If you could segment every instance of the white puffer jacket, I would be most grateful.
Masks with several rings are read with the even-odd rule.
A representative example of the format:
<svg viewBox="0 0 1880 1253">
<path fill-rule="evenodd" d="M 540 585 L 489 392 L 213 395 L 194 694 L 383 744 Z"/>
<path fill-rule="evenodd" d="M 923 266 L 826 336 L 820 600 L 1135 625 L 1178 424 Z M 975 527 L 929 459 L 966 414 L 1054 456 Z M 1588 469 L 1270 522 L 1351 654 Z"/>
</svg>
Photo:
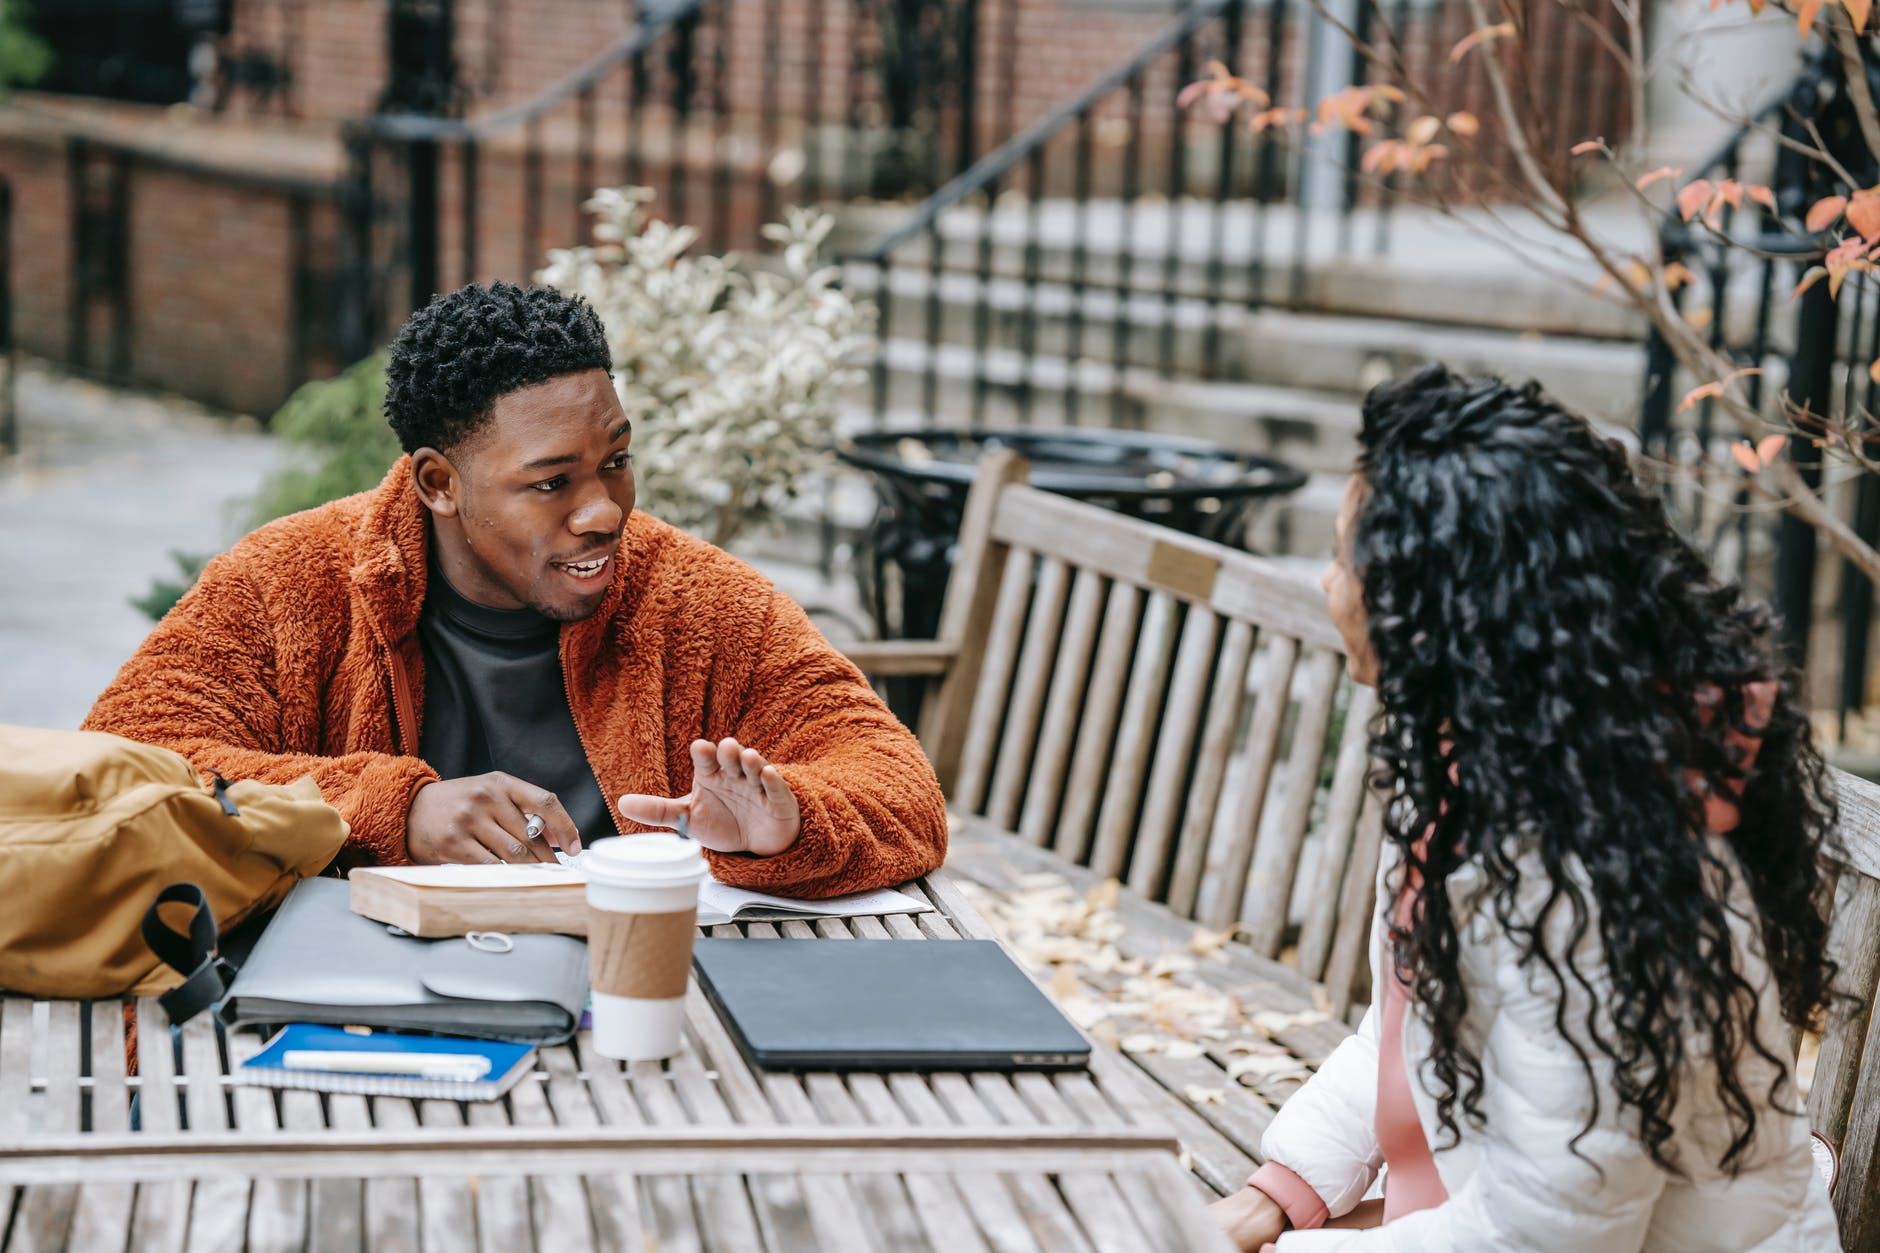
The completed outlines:
<svg viewBox="0 0 1880 1253">
<path fill-rule="evenodd" d="M 1495 923 L 1484 872 L 1470 865 L 1450 877 L 1470 1006 L 1462 1030 L 1483 1065 L 1482 1126 L 1476 1129 L 1458 1112 L 1461 1142 L 1444 1150 L 1424 1069 L 1431 1034 L 1414 1010 L 1406 1015 L 1403 1046 L 1416 1104 L 1448 1201 L 1368 1231 L 1302 1231 L 1281 1236 L 1279 1253 L 1544 1250 L 1548 1253 L 1824 1252 L 1841 1248 L 1825 1188 L 1814 1168 L 1805 1118 L 1764 1107 L 1745 1168 L 1733 1178 L 1715 1168 L 1729 1137 L 1714 1080 L 1695 1069 L 1684 1077 L 1673 1146 L 1688 1175 L 1677 1178 L 1653 1165 L 1609 1090 L 1610 1063 L 1594 1053 L 1594 1073 L 1606 1095 L 1576 1157 L 1568 1146 L 1586 1124 L 1591 1098 L 1586 1072 L 1554 1024 L 1561 989 L 1539 964 L 1517 965 L 1515 943 Z M 1284 1105 L 1262 1139 L 1263 1156 L 1290 1169 L 1316 1192 L 1336 1218 L 1365 1197 L 1383 1165 L 1374 1129 L 1380 1027 L 1375 1005 L 1360 1027 Z M 1787 1056 L 1787 1033 L 1745 885 L 1734 875 L 1728 891 L 1737 958 L 1759 996 L 1757 1027 L 1763 1046 L 1776 1057 Z M 1538 917 L 1547 899 L 1547 879 L 1537 857 L 1521 859 L 1520 917 Z M 1608 986 L 1596 926 L 1589 923 L 1576 963 L 1602 999 Z M 1373 987 L 1383 988 L 1382 942 L 1391 856 L 1380 870 L 1372 959 Z M 1768 1092 L 1778 1071 L 1757 1057 L 1740 1062 L 1744 1090 L 1754 1098 Z M 1572 916 L 1563 903 L 1546 922 L 1555 955 L 1566 951 Z M 1587 993 L 1575 986 L 1568 993 L 1567 1022 L 1583 1024 Z M 1784 1109 L 1801 1108 L 1787 1065 L 1780 1073 Z"/>
</svg>

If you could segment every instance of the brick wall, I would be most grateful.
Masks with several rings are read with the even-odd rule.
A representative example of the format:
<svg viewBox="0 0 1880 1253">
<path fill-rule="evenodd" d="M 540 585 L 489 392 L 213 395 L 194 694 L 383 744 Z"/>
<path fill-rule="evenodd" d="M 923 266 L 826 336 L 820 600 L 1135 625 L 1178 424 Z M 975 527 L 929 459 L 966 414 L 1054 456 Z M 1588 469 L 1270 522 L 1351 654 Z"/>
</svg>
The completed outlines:
<svg viewBox="0 0 1880 1253">
<path fill-rule="evenodd" d="M 112 179 L 125 178 L 123 229 L 130 262 L 124 273 L 126 298 L 120 310 L 105 265 L 96 269 L 82 327 L 75 328 L 71 313 L 80 288 L 75 268 L 71 149 L 56 137 L 16 134 L 0 138 L 0 175 L 11 183 L 16 204 L 12 285 L 15 335 L 20 348 L 66 367 L 182 394 L 225 409 L 266 415 L 278 406 L 305 371 L 328 373 L 335 367 L 320 327 L 306 327 L 296 306 L 305 289 L 297 275 L 292 197 L 276 188 L 170 169 L 133 158 L 121 164 L 97 148 L 83 167 L 93 205 L 110 205 Z M 332 203 L 314 199 L 303 206 L 312 260 L 329 247 L 337 225 Z"/>
</svg>

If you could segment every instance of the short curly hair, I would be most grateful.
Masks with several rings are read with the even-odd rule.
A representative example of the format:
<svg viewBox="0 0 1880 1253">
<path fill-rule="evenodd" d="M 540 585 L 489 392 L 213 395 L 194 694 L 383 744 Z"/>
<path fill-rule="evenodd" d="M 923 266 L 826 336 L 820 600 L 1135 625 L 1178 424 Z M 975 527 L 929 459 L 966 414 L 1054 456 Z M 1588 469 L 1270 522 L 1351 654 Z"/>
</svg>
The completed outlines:
<svg viewBox="0 0 1880 1253">
<path fill-rule="evenodd" d="M 611 370 L 611 357 L 601 320 L 584 299 L 544 287 L 522 287 L 499 280 L 486 287 L 474 283 L 437 297 L 409 318 L 392 344 L 387 370 L 386 416 L 407 454 L 428 446 L 448 453 L 488 423 L 497 397 L 559 376 L 594 369 Z"/>
</svg>

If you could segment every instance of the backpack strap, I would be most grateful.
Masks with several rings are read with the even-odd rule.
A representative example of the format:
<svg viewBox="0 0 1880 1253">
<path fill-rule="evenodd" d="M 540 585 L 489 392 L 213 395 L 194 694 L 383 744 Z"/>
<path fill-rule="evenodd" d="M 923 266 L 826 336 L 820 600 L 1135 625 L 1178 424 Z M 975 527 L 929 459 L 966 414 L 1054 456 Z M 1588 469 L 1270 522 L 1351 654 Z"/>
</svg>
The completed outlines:
<svg viewBox="0 0 1880 1253">
<path fill-rule="evenodd" d="M 202 888 L 191 882 L 181 882 L 166 887 L 147 910 L 141 928 L 146 943 L 162 962 L 185 975 L 184 983 L 157 998 L 173 1024 L 180 1025 L 223 998 L 235 968 L 218 954 L 218 928 Z M 159 915 L 162 905 L 181 902 L 194 907 L 186 934 L 171 928 Z"/>
</svg>

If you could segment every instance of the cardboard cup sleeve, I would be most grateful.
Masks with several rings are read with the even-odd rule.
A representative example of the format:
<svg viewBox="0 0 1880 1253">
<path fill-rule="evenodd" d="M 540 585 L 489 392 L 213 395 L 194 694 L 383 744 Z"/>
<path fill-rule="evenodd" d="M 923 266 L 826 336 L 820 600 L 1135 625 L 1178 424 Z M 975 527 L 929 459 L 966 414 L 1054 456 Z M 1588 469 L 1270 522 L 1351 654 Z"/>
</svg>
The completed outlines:
<svg viewBox="0 0 1880 1253">
<path fill-rule="evenodd" d="M 623 913 L 588 906 L 591 987 L 598 993 L 638 999 L 670 999 L 684 996 L 688 985 L 696 920 L 696 909 L 659 913 Z"/>
</svg>

